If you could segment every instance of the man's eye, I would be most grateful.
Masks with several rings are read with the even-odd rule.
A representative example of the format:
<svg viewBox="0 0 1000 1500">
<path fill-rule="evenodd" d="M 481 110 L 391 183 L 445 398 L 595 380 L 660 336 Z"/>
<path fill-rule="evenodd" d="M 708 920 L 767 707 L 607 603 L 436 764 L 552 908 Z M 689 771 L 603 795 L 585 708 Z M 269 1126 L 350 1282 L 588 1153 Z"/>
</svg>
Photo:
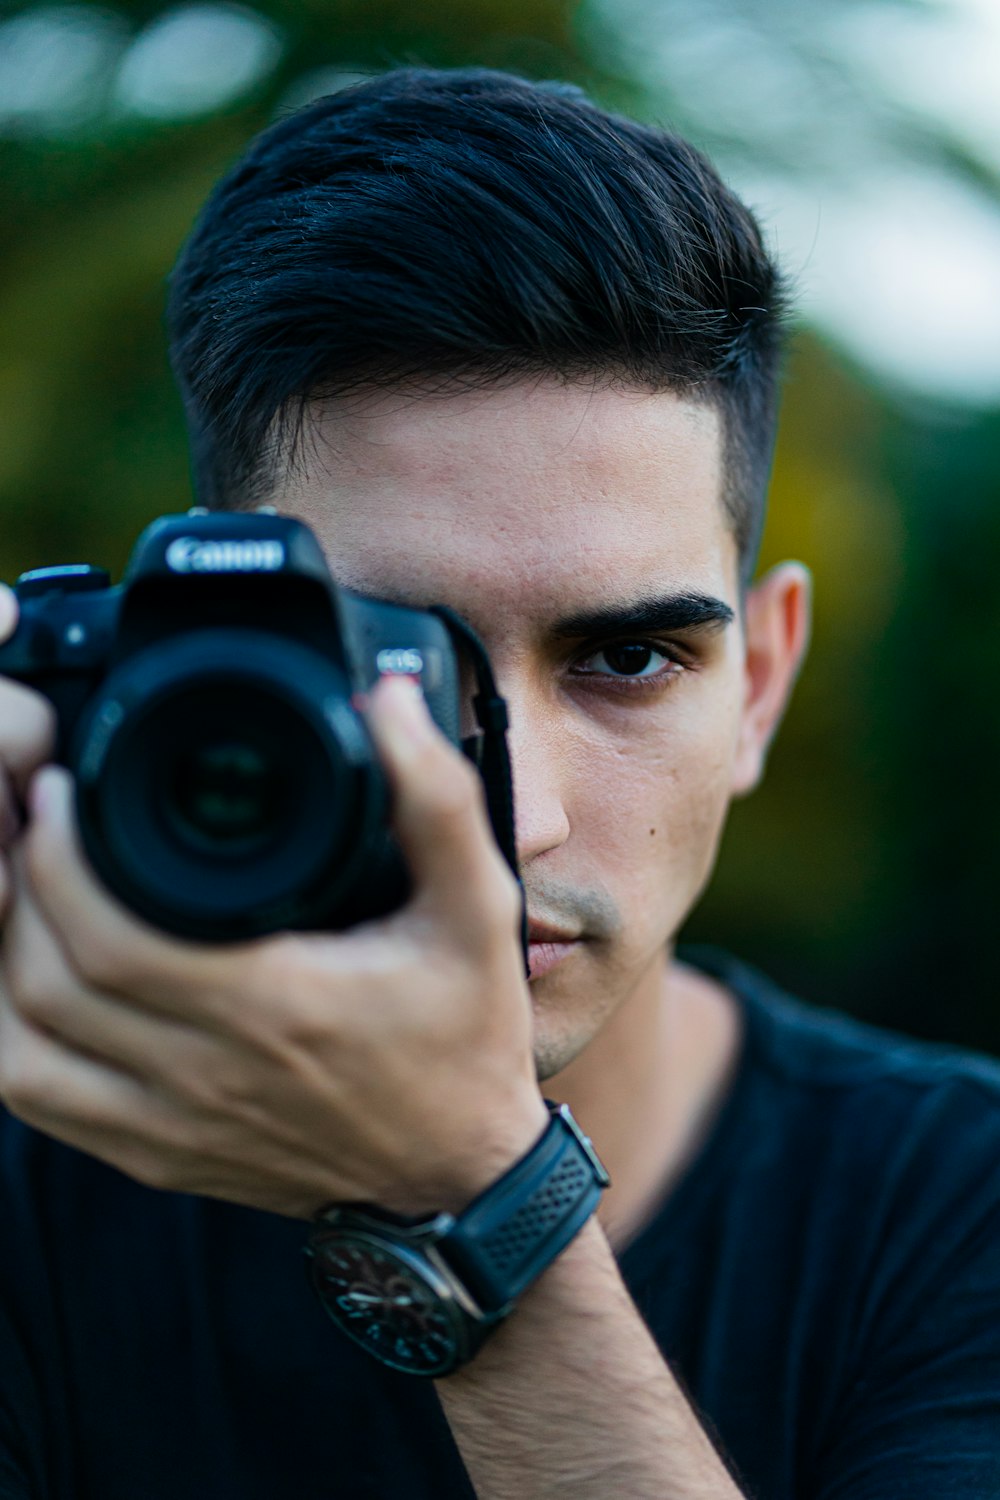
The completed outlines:
<svg viewBox="0 0 1000 1500">
<path fill-rule="evenodd" d="M 679 662 L 664 650 L 648 642 L 638 641 L 621 641 L 607 646 L 577 661 L 574 671 L 582 676 L 605 676 L 613 679 L 639 681 L 650 683 L 667 680 L 679 674 L 683 669 Z"/>
</svg>

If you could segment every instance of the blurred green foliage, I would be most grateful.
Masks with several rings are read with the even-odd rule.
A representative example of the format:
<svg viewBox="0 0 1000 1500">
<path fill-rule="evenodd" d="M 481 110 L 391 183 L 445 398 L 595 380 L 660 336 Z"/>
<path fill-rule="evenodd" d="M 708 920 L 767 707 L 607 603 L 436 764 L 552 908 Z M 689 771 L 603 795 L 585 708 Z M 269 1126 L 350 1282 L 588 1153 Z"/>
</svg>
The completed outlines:
<svg viewBox="0 0 1000 1500">
<path fill-rule="evenodd" d="M 800 556 L 816 574 L 816 626 L 812 655 L 761 791 L 734 810 L 715 882 L 690 925 L 690 936 L 730 945 L 806 995 L 905 1029 L 1000 1051 L 992 904 L 1000 890 L 996 767 L 1000 759 L 1000 709 L 993 682 L 1000 664 L 1000 520 L 996 507 L 1000 412 L 947 410 L 892 398 L 815 334 L 803 329 L 792 354 L 764 562 Z M 190 503 L 182 413 L 169 376 L 162 325 L 165 278 L 189 225 L 213 181 L 275 113 L 346 74 L 408 62 L 491 65 L 580 82 L 606 104 L 649 107 L 624 71 L 587 47 L 573 5 L 548 0 L 434 0 L 422 7 L 393 0 L 271 0 L 256 7 L 276 25 L 282 44 L 275 66 L 233 102 L 184 119 L 104 109 L 46 129 L 10 128 L 0 140 L 0 174 L 5 210 L 0 232 L 0 576 L 47 562 L 90 559 L 120 570 L 138 528 L 155 515 Z M 124 40 L 169 9 L 151 0 L 115 11 Z"/>
</svg>

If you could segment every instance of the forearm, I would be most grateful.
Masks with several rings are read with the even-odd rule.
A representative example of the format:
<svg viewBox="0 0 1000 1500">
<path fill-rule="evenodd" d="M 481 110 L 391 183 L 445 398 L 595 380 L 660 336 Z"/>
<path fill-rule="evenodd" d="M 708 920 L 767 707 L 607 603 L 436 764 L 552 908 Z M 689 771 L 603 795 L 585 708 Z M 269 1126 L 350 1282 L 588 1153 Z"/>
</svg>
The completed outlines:
<svg viewBox="0 0 1000 1500">
<path fill-rule="evenodd" d="M 634 1500 L 740 1500 L 741 1494 L 703 1430 L 630 1299 L 602 1230 L 593 1219 L 525 1297 L 515 1313 L 466 1368 L 437 1384 L 443 1407 L 479 1500 L 606 1500 L 610 1494 Z"/>
</svg>

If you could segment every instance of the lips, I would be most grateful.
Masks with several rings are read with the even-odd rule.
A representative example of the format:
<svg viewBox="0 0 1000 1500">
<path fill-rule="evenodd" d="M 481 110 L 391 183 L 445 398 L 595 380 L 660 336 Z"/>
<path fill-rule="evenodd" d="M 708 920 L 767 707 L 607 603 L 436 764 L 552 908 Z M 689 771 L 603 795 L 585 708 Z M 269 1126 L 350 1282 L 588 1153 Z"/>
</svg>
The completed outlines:
<svg viewBox="0 0 1000 1500">
<path fill-rule="evenodd" d="M 569 957 L 580 944 L 580 934 L 536 921 L 528 921 L 530 979 L 536 980 Z"/>
<path fill-rule="evenodd" d="M 530 944 L 565 944 L 574 942 L 580 939 L 581 934 L 561 929 L 529 919 L 528 928 L 528 939 Z"/>
</svg>

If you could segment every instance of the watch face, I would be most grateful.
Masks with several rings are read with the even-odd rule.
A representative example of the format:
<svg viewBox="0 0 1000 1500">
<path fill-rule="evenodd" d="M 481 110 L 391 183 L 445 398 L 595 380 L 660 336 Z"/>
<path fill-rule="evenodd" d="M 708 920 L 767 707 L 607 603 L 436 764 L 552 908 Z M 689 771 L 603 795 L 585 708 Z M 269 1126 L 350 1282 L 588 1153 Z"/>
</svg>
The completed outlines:
<svg viewBox="0 0 1000 1500">
<path fill-rule="evenodd" d="M 311 1266 L 314 1286 L 331 1317 L 351 1337 L 383 1363 L 408 1373 L 432 1377 L 454 1369 L 464 1344 L 462 1317 L 443 1280 L 439 1281 L 416 1257 L 410 1257 L 404 1248 L 389 1247 L 358 1231 L 338 1229 L 313 1237 Z"/>
</svg>

